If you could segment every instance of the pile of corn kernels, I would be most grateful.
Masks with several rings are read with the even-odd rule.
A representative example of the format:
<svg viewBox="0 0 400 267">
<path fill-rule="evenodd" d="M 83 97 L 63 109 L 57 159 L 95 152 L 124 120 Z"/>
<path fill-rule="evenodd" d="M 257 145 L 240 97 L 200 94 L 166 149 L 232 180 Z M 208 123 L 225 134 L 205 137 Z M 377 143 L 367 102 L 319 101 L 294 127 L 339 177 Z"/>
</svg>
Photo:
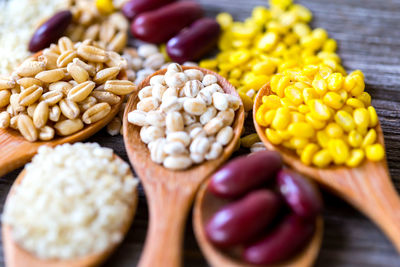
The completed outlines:
<svg viewBox="0 0 400 267">
<path fill-rule="evenodd" d="M 378 123 L 378 118 L 375 110 L 371 103 L 370 95 L 363 91 L 365 87 L 363 73 L 356 71 L 346 76 L 327 68 L 322 68 L 316 65 L 308 65 L 303 68 L 286 70 L 281 74 L 277 74 L 273 76 L 270 84 L 273 95 L 263 96 L 262 103 L 256 113 L 256 121 L 259 125 L 267 127 L 265 133 L 269 141 L 275 145 L 280 145 L 296 151 L 301 160 L 304 164 L 325 167 L 333 163 L 337 165 L 346 165 L 350 167 L 356 167 L 366 158 L 372 161 L 380 161 L 384 156 L 384 149 L 382 145 L 377 143 L 377 133 L 374 128 Z"/>
</svg>

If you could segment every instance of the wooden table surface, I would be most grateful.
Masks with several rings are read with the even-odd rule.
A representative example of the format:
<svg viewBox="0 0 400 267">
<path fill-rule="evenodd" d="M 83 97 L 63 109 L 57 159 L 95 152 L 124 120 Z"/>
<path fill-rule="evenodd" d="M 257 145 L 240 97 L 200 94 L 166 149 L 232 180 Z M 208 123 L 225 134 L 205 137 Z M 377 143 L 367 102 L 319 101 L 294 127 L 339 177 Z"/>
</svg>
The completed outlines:
<svg viewBox="0 0 400 267">
<path fill-rule="evenodd" d="M 400 190 L 400 43 L 400 0 L 302 0 L 297 2 L 307 6 L 314 13 L 313 27 L 323 27 L 338 41 L 339 53 L 347 70 L 361 69 L 365 72 L 367 86 L 366 90 L 373 96 L 373 104 L 377 109 L 385 136 L 387 151 L 387 156 L 391 174 L 397 189 Z M 343 201 L 328 193 L 324 192 L 325 204 L 325 230 L 322 248 L 315 266 L 327 267 L 334 266 L 382 266 L 391 267 L 400 266 L 400 256 L 379 229 L 364 216 Z M 138 261 L 144 243 L 148 221 L 146 199 L 141 189 L 139 207 L 132 227 L 123 243 L 116 252 L 104 266 L 135 266 Z M 210 17 L 221 11 L 227 11 L 234 15 L 235 19 L 243 19 L 249 16 L 253 7 L 259 5 L 266 5 L 268 1 L 264 0 L 196 0 L 203 5 Z M 196 267 L 201 266 L 208 266 L 196 243 L 189 214 L 184 247 L 184 266 Z M 89 140 L 114 149 L 122 158 L 127 159 L 121 136 L 111 137 L 103 130 Z M 1 210 L 10 187 L 20 170 L 16 170 L 0 179 L 0 196 Z M 0 258 L 0 265 L 4 267 L 4 259 L 1 251 Z M 163 267 L 161 263 L 155 267 Z"/>
</svg>

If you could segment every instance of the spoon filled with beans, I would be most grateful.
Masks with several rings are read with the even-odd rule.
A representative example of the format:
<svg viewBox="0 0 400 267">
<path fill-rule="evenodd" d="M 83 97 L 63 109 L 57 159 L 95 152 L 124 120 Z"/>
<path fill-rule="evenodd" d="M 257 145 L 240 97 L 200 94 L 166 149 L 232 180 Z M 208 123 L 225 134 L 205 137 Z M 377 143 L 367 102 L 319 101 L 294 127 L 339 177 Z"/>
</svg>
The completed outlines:
<svg viewBox="0 0 400 267">
<path fill-rule="evenodd" d="M 120 55 L 114 52 L 104 50 L 90 40 L 80 43 L 73 43 L 68 37 L 61 37 L 57 43 L 28 59 L 19 66 L 10 77 L 0 77 L 0 176 L 21 166 L 31 159 L 41 145 L 55 146 L 59 144 L 84 140 L 98 131 L 110 122 L 118 112 L 125 96 L 135 90 L 136 86 L 131 82 L 126 80 L 125 70 L 126 62 Z"/>
<path fill-rule="evenodd" d="M 356 71 L 346 76 L 340 73 L 334 72 L 327 66 L 322 65 L 318 66 L 309 65 L 301 69 L 286 70 L 281 74 L 274 75 L 269 84 L 265 85 L 259 92 L 254 103 L 253 117 L 258 135 L 268 149 L 280 152 L 285 163 L 295 170 L 315 180 L 345 199 L 368 216 L 378 224 L 400 252 L 400 200 L 392 184 L 385 158 L 384 139 L 375 108 L 371 104 L 371 97 L 365 90 L 364 77 L 361 71 Z"/>
<path fill-rule="evenodd" d="M 323 220 L 321 215 L 322 205 L 321 196 L 316 186 L 310 181 L 295 172 L 283 168 L 279 153 L 271 151 L 262 151 L 234 159 L 214 173 L 207 182 L 202 185 L 196 198 L 193 215 L 193 225 L 198 242 L 210 265 L 215 266 L 245 266 L 264 265 L 301 267 L 312 266 L 318 254 L 321 245 L 323 228 Z"/>
<path fill-rule="evenodd" d="M 199 185 L 225 161 L 230 156 L 237 146 L 243 128 L 244 116 L 244 111 L 242 103 L 233 86 L 220 76 L 212 71 L 195 67 L 183 67 L 174 63 L 169 65 L 167 69 L 160 70 L 147 78 L 139 86 L 139 90 L 132 94 L 127 104 L 124 116 L 124 139 L 127 152 L 130 160 L 142 182 L 148 199 L 150 216 L 150 224 L 144 250 L 138 266 L 156 266 L 161 262 L 166 266 L 180 266 L 181 260 L 181 249 L 186 217 Z"/>
</svg>

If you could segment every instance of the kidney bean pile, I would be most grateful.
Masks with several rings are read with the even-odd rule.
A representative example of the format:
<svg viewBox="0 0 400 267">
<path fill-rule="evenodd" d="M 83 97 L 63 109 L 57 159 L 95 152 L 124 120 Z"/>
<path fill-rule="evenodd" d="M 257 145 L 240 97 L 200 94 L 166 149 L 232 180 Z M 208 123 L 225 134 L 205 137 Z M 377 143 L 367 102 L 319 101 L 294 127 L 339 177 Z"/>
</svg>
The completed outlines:
<svg viewBox="0 0 400 267">
<path fill-rule="evenodd" d="M 208 188 L 209 192 L 220 198 L 231 200 L 231 202 L 218 210 L 208 222 L 205 228 L 206 234 L 210 242 L 222 249 L 226 249 L 238 247 L 242 249 L 242 260 L 252 264 L 272 264 L 288 259 L 304 248 L 311 239 L 315 231 L 316 225 L 316 218 L 321 212 L 323 204 L 320 193 L 314 184 L 297 173 L 283 167 L 281 158 L 278 153 L 270 151 L 261 151 L 247 156 L 243 156 L 235 159 L 223 167 L 212 176 Z"/>
</svg>

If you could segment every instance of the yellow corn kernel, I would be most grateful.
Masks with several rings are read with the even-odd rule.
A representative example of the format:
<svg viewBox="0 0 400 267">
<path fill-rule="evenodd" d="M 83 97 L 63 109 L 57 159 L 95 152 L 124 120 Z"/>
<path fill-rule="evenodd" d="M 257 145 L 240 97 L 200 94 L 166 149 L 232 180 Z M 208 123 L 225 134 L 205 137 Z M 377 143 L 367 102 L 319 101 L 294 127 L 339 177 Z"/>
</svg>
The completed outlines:
<svg viewBox="0 0 400 267">
<path fill-rule="evenodd" d="M 291 123 L 288 127 L 288 131 L 294 136 L 305 138 L 310 138 L 314 137 L 315 133 L 315 131 L 313 127 L 309 124 L 305 122 L 293 122 L 295 123 Z"/>
<path fill-rule="evenodd" d="M 114 11 L 115 7 L 114 8 L 113 1 L 111 0 L 96 0 L 96 6 L 99 11 L 103 14 L 110 14 Z"/>
<path fill-rule="evenodd" d="M 227 78 L 228 76 L 228 71 L 224 70 L 222 70 L 218 72 L 219 75 L 224 77 Z"/>
<path fill-rule="evenodd" d="M 291 133 L 287 130 L 278 130 L 276 131 L 281 138 L 286 141 L 287 140 L 291 138 L 292 137 Z"/>
<path fill-rule="evenodd" d="M 231 41 L 231 43 L 232 47 L 237 48 L 245 49 L 249 47 L 251 43 L 252 39 L 235 39 Z"/>
<path fill-rule="evenodd" d="M 359 166 L 364 159 L 365 155 L 364 151 L 361 149 L 353 149 L 350 154 L 349 158 L 347 159 L 346 164 L 349 167 L 354 167 L 352 168 Z"/>
<path fill-rule="evenodd" d="M 305 120 L 305 116 L 302 114 L 298 112 L 293 111 L 291 112 L 290 113 L 291 117 L 291 121 L 294 122 L 304 122 Z"/>
<path fill-rule="evenodd" d="M 357 127 L 362 128 L 368 128 L 370 122 L 369 113 L 367 109 L 365 108 L 358 108 L 354 110 L 353 117 Z"/>
<path fill-rule="evenodd" d="M 281 98 L 280 101 L 282 105 L 283 106 L 289 108 L 291 110 L 297 110 L 297 106 L 288 98 L 284 97 L 285 98 Z"/>
<path fill-rule="evenodd" d="M 287 44 L 289 47 L 294 45 L 296 44 L 298 40 L 298 36 L 297 35 L 293 33 L 290 33 L 286 35 L 283 40 L 285 44 Z"/>
<path fill-rule="evenodd" d="M 290 139 L 291 145 L 296 149 L 303 149 L 309 142 L 307 138 L 304 138 L 295 136 Z"/>
<path fill-rule="evenodd" d="M 295 5 L 292 5 L 290 10 L 295 13 L 298 18 L 305 22 L 310 22 L 312 18 L 312 14 L 310 10 L 303 6 L 298 4 L 293 4 Z"/>
<path fill-rule="evenodd" d="M 322 168 L 328 166 L 332 161 L 332 157 L 327 149 L 322 149 L 314 154 L 312 161 L 313 164 L 318 167 Z"/>
<path fill-rule="evenodd" d="M 271 60 L 264 62 L 260 62 L 256 64 L 252 67 L 252 71 L 256 74 L 259 74 L 270 75 L 274 73 L 276 69 L 276 66 L 272 60 Z"/>
<path fill-rule="evenodd" d="M 328 88 L 327 83 L 322 76 L 317 74 L 314 79 L 312 83 L 312 85 L 316 92 L 321 96 L 325 94 Z"/>
<path fill-rule="evenodd" d="M 361 146 L 362 148 L 366 148 L 366 147 L 375 143 L 376 142 L 377 134 L 375 130 L 376 129 L 370 129 L 367 133 L 364 138 Z"/>
<path fill-rule="evenodd" d="M 323 103 L 330 107 L 335 109 L 339 109 L 343 106 L 345 101 L 343 99 L 338 93 L 332 92 L 327 92 L 323 98 Z"/>
<path fill-rule="evenodd" d="M 375 145 L 370 145 L 365 148 L 366 155 L 367 159 L 371 160 L 372 161 L 379 161 L 383 159 L 385 155 L 385 152 L 383 146 L 380 144 L 373 144 Z"/>
<path fill-rule="evenodd" d="M 362 134 L 355 130 L 351 130 L 348 136 L 348 141 L 349 145 L 355 148 L 361 147 L 362 141 L 363 143 L 363 138 Z"/>
<path fill-rule="evenodd" d="M 320 64 L 319 71 L 319 75 L 324 79 L 328 78 L 333 72 L 332 68 L 326 65 L 322 64 Z"/>
<path fill-rule="evenodd" d="M 302 151 L 300 158 L 303 163 L 307 165 L 310 165 L 312 161 L 314 155 L 318 150 L 319 149 L 318 145 L 317 145 L 313 143 L 308 143 Z"/>
<path fill-rule="evenodd" d="M 257 123 L 261 126 L 265 127 L 269 125 L 264 121 L 264 116 L 268 109 L 267 108 L 263 103 L 258 109 L 256 112 L 255 119 Z"/>
<path fill-rule="evenodd" d="M 343 89 L 341 90 L 340 90 L 337 92 L 341 97 L 343 101 L 346 101 L 348 97 L 348 93 Z"/>
<path fill-rule="evenodd" d="M 249 51 L 247 50 L 242 49 L 236 51 L 231 54 L 229 60 L 231 63 L 237 65 L 235 66 L 241 65 L 245 63 L 250 59 L 251 55 Z"/>
<path fill-rule="evenodd" d="M 232 14 L 230 14 L 226 12 L 221 12 L 223 13 L 219 13 L 216 17 L 216 19 L 219 24 L 223 30 L 225 30 L 229 28 L 232 24 L 233 23 L 233 19 L 231 15 Z"/>
<path fill-rule="evenodd" d="M 267 96 L 263 96 L 262 99 L 263 104 L 268 108 L 266 109 L 276 109 L 280 107 L 281 107 L 281 105 L 280 98 L 278 96 L 274 95 L 269 95 Z"/>
<path fill-rule="evenodd" d="M 275 46 L 278 41 L 278 37 L 277 33 L 273 32 L 267 32 L 260 38 L 257 44 L 257 48 L 264 51 L 269 51 Z"/>
<path fill-rule="evenodd" d="M 377 126 L 378 122 L 379 122 L 377 114 L 375 108 L 373 106 L 369 106 L 368 109 L 370 121 L 369 122 L 369 127 L 373 127 Z"/>
<path fill-rule="evenodd" d="M 345 163 L 349 157 L 350 153 L 349 148 L 345 141 L 342 139 L 335 138 L 337 139 L 331 139 L 328 144 L 328 150 L 333 159 L 334 163 L 338 165 Z"/>
<path fill-rule="evenodd" d="M 230 30 L 234 38 L 243 39 L 248 39 L 253 38 L 257 31 L 257 28 L 248 24 L 247 25 L 242 23 L 234 22 Z"/>
<path fill-rule="evenodd" d="M 270 78 L 269 76 L 265 75 L 251 75 L 253 76 L 248 76 L 248 78 L 243 81 L 246 88 L 258 90 L 267 83 L 269 82 Z"/>
<path fill-rule="evenodd" d="M 302 93 L 303 95 L 304 102 L 307 104 L 310 100 L 315 99 L 319 98 L 318 97 L 318 96 L 315 90 L 313 89 L 315 88 L 308 87 L 310 88 L 305 88 Z"/>
<path fill-rule="evenodd" d="M 362 94 L 363 91 L 364 93 L 365 85 L 363 78 L 358 74 L 354 74 L 356 75 L 351 75 L 347 76 L 345 80 L 344 87 L 350 94 L 356 97 Z"/>
<path fill-rule="evenodd" d="M 327 79 L 328 87 L 328 89 L 332 91 L 336 91 L 340 89 L 342 89 L 341 88 L 343 84 L 343 79 L 344 81 L 343 75 L 340 73 L 332 73 L 334 74 L 330 74 Z"/>
<path fill-rule="evenodd" d="M 282 145 L 286 148 L 293 150 L 295 150 L 295 149 L 290 141 L 291 140 L 282 142 Z"/>
<path fill-rule="evenodd" d="M 285 107 L 282 107 L 277 109 L 276 114 L 273 120 L 271 125 L 272 127 L 273 128 L 277 130 L 282 130 L 286 129 L 290 122 L 290 113 L 289 109 Z"/>
<path fill-rule="evenodd" d="M 358 97 L 357 95 L 357 99 L 361 100 L 364 103 L 365 107 L 369 107 L 371 104 L 371 97 L 368 92 L 363 91 L 365 92 L 362 92 Z"/>
<path fill-rule="evenodd" d="M 268 9 L 263 6 L 258 6 L 254 8 L 252 12 L 252 17 L 256 23 L 261 25 L 265 23 L 270 17 L 270 13 Z"/>
<path fill-rule="evenodd" d="M 292 103 L 297 106 L 303 103 L 303 99 L 301 91 L 294 86 L 289 86 L 285 88 L 284 93 L 287 98 L 289 98 Z"/>
<path fill-rule="evenodd" d="M 337 44 L 335 40 L 333 39 L 328 39 L 324 44 L 322 50 L 326 52 L 335 52 L 337 48 Z"/>
<path fill-rule="evenodd" d="M 295 81 L 294 86 L 302 91 L 307 88 L 309 88 L 309 84 L 308 84 L 304 82 L 296 82 Z M 295 79 L 299 78 L 303 79 L 303 77 L 307 78 L 308 80 L 308 77 L 304 75 L 300 77 L 300 75 L 295 77 L 297 78 Z"/>
<path fill-rule="evenodd" d="M 264 115 L 264 120 L 267 125 L 270 125 L 272 122 L 276 114 L 276 110 L 268 110 Z"/>
<path fill-rule="evenodd" d="M 215 59 L 204 59 L 199 62 L 199 66 L 202 68 L 213 70 L 215 70 L 216 69 L 218 65 L 218 61 Z"/>
<path fill-rule="evenodd" d="M 304 65 L 303 72 L 304 74 L 311 78 L 311 77 L 315 77 L 314 76 L 319 70 L 319 66 L 315 65 L 306 65 L 305 67 Z"/>
<path fill-rule="evenodd" d="M 221 71 L 230 72 L 234 67 L 235 69 L 235 65 L 231 64 L 233 63 L 225 62 L 221 62 L 223 63 L 219 63 L 218 66 L 219 70 Z"/>
<path fill-rule="evenodd" d="M 365 79 L 364 74 L 361 70 L 356 70 L 351 73 L 349 74 L 352 75 L 358 75 L 363 79 Z"/>
<path fill-rule="evenodd" d="M 299 37 L 307 36 L 309 35 L 311 31 L 310 26 L 305 23 L 299 22 L 294 24 L 292 29 L 295 34 Z"/>
<path fill-rule="evenodd" d="M 353 118 L 348 112 L 341 110 L 337 112 L 334 118 L 335 118 L 335 122 L 341 127 L 342 127 L 344 131 L 349 132 L 354 129 L 355 129 L 355 124 Z"/>
<path fill-rule="evenodd" d="M 316 135 L 318 144 L 323 148 L 326 148 L 328 145 L 328 143 L 330 139 L 327 133 L 325 132 L 327 131 L 322 130 L 320 131 L 318 131 Z"/>
<path fill-rule="evenodd" d="M 290 78 L 286 76 L 282 77 L 276 82 L 276 86 L 274 89 L 273 84 L 271 79 L 271 90 L 276 93 L 279 97 L 284 97 L 284 90 L 286 87 L 290 85 Z"/>
<path fill-rule="evenodd" d="M 339 138 L 343 136 L 343 129 L 337 124 L 333 122 L 330 122 L 326 127 L 326 132 L 330 138 Z"/>
<path fill-rule="evenodd" d="M 319 130 L 325 127 L 326 124 L 325 121 L 321 121 L 316 119 L 309 113 L 307 113 L 305 117 L 307 123 L 308 122 L 314 129 Z"/>
<path fill-rule="evenodd" d="M 269 3 L 271 7 L 271 9 L 275 11 L 277 13 L 276 8 L 279 8 L 279 10 L 284 10 L 288 7 L 292 5 L 292 0 L 270 0 Z"/>
<path fill-rule="evenodd" d="M 266 130 L 266 135 L 268 139 L 272 144 L 277 145 L 281 144 L 283 140 L 282 139 L 277 133 L 275 130 L 268 128 Z"/>
<path fill-rule="evenodd" d="M 325 121 L 330 119 L 332 114 L 331 113 L 327 105 L 326 105 L 319 99 L 313 99 L 308 102 L 308 106 L 309 106 L 311 111 L 311 115 L 315 118 L 319 120 Z"/>
<path fill-rule="evenodd" d="M 235 79 L 239 79 L 241 77 L 243 72 L 242 71 L 242 70 L 238 68 L 235 68 L 231 70 L 229 74 L 229 77 Z"/>
<path fill-rule="evenodd" d="M 346 104 L 356 109 L 357 108 L 364 108 L 364 103 L 360 100 L 356 98 L 349 98 L 348 100 L 347 98 Z"/>
<path fill-rule="evenodd" d="M 327 40 L 328 36 L 328 34 L 326 30 L 321 28 L 317 28 L 313 30 L 312 35 L 315 38 L 321 41 L 321 42 L 325 42 Z"/>
<path fill-rule="evenodd" d="M 236 88 L 238 88 L 241 84 L 239 80 L 235 79 L 231 79 L 233 78 L 229 79 L 228 78 L 229 83 L 230 83 Z"/>
<path fill-rule="evenodd" d="M 344 111 L 345 111 L 350 114 L 353 114 L 354 110 L 353 108 L 347 105 L 345 105 L 340 109 Z"/>
<path fill-rule="evenodd" d="M 239 92 L 239 95 L 243 103 L 245 111 L 248 111 L 252 110 L 253 106 L 253 102 L 252 98 L 251 98 L 244 93 L 243 92 Z"/>
<path fill-rule="evenodd" d="M 260 140 L 259 136 L 255 133 L 244 136 L 244 137 L 241 138 L 241 144 L 243 147 L 250 148 L 254 143 L 259 142 L 260 142 Z"/>
<path fill-rule="evenodd" d="M 310 108 L 306 105 L 302 104 L 298 107 L 299 112 L 305 114 L 309 112 L 310 112 Z"/>
</svg>

